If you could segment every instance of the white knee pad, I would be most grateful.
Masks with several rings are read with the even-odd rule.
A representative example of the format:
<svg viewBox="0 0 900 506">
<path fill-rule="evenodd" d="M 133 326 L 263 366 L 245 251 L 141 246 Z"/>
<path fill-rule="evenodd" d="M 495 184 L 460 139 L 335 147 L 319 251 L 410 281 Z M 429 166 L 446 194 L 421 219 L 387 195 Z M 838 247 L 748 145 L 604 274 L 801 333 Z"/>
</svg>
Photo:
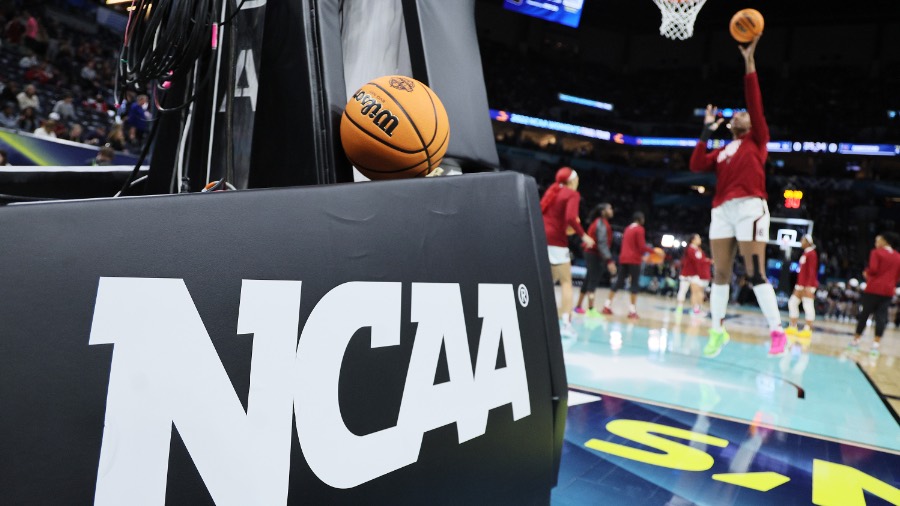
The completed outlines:
<svg viewBox="0 0 900 506">
<path fill-rule="evenodd" d="M 682 279 L 680 282 L 679 288 L 677 296 L 677 302 L 682 303 L 685 301 L 687 292 L 690 287 L 690 282 L 686 280 Z"/>
<path fill-rule="evenodd" d="M 811 321 L 815 320 L 815 307 L 813 298 L 803 298 L 802 300 L 803 308 L 805 313 L 805 317 L 807 321 Z"/>
<path fill-rule="evenodd" d="M 799 317 L 799 310 L 801 302 L 801 299 L 796 296 L 792 294 L 788 301 L 789 315 L 790 318 L 794 319 Z"/>
</svg>

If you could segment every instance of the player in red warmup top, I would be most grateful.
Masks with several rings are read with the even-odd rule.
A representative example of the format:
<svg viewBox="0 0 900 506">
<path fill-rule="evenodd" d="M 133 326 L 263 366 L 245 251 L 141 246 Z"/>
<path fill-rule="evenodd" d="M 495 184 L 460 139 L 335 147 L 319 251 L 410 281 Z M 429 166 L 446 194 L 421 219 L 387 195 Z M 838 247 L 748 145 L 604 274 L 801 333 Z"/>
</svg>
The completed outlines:
<svg viewBox="0 0 900 506">
<path fill-rule="evenodd" d="M 747 111 L 735 113 L 730 124 L 733 140 L 724 147 L 707 152 L 707 142 L 713 131 L 722 123 L 723 119 L 716 120 L 716 109 L 711 104 L 707 107 L 704 122 L 705 127 L 690 159 L 690 170 L 696 172 L 715 171 L 717 178 L 709 235 L 713 260 L 717 268 L 710 295 L 711 325 L 708 341 L 703 354 L 710 358 L 717 355 L 730 338 L 722 325 L 729 297 L 729 289 L 735 256 L 739 250 L 747 266 L 749 279 L 760 308 L 768 323 L 771 337 L 769 355 L 781 355 L 785 349 L 786 339 L 774 290 L 765 277 L 765 250 L 769 234 L 770 215 L 768 210 L 764 164 L 767 157 L 767 146 L 769 131 L 764 115 L 754 56 L 760 35 L 746 46 L 739 46 L 745 65 L 744 87 Z"/>
<path fill-rule="evenodd" d="M 807 234 L 802 237 L 801 246 L 804 250 L 799 260 L 799 269 L 797 281 L 792 294 L 788 302 L 790 323 L 786 331 L 787 336 L 796 337 L 804 349 L 808 348 L 811 340 L 812 332 L 812 323 L 815 319 L 814 299 L 818 284 L 818 256 L 815 245 L 811 236 Z M 805 325 L 802 331 L 798 331 L 797 322 L 799 318 L 799 309 L 802 301 L 805 317 Z"/>
<path fill-rule="evenodd" d="M 900 280 L 900 254 L 894 248 L 900 245 L 900 236 L 895 232 L 886 232 L 877 236 L 875 240 L 875 248 L 871 251 L 868 265 L 864 273 L 866 280 L 866 287 L 860 299 L 862 308 L 859 313 L 854 337 L 850 345 L 852 349 L 857 349 L 861 335 L 865 329 L 868 318 L 874 313 L 875 327 L 875 335 L 871 350 L 873 356 L 878 356 L 880 342 L 887 324 L 888 312 L 892 297 Z"/>
<path fill-rule="evenodd" d="M 639 291 L 639 279 L 643 256 L 648 254 L 654 250 L 646 245 L 644 223 L 645 219 L 643 212 L 634 212 L 633 221 L 625 230 L 622 240 L 622 244 L 619 259 L 621 266 L 615 285 L 611 290 L 603 308 L 603 314 L 612 314 L 611 305 L 617 291 L 624 288 L 626 276 L 630 278 L 630 301 L 628 319 L 638 319 L 636 308 L 637 295 Z"/>
<path fill-rule="evenodd" d="M 579 297 L 575 307 L 575 312 L 593 317 L 601 316 L 599 312 L 594 309 L 595 292 L 602 274 L 600 270 L 606 268 L 611 276 L 616 276 L 616 265 L 611 252 L 613 236 L 612 229 L 608 220 L 614 216 L 614 211 L 612 205 L 608 203 L 601 203 L 596 206 L 589 218 L 590 225 L 587 231 L 588 235 L 595 239 L 596 243 L 592 248 L 583 244 L 585 258 L 587 270 L 587 274 L 581 288 Z M 589 307 L 586 313 L 581 306 L 586 295 Z"/>
<path fill-rule="evenodd" d="M 577 173 L 572 168 L 564 167 L 557 171 L 555 181 L 546 191 L 541 200 L 541 207 L 548 246 L 548 252 L 553 280 L 560 283 L 561 291 L 561 302 L 558 312 L 560 319 L 561 334 L 573 338 L 576 334 L 571 324 L 571 315 L 573 307 L 573 296 L 570 253 L 568 247 L 567 230 L 571 228 L 579 234 L 584 244 L 590 247 L 596 243 L 584 230 L 578 216 L 580 195 L 577 191 L 579 180 Z"/>
<path fill-rule="evenodd" d="M 676 316 L 680 316 L 683 310 L 683 306 L 689 287 L 691 292 L 691 302 L 693 309 L 693 315 L 697 317 L 701 316 L 701 306 L 703 302 L 706 288 L 709 284 L 711 277 L 710 260 L 700 247 L 702 240 L 700 234 L 694 234 L 682 258 L 682 266 L 680 276 L 680 283 L 677 298 Z"/>
</svg>

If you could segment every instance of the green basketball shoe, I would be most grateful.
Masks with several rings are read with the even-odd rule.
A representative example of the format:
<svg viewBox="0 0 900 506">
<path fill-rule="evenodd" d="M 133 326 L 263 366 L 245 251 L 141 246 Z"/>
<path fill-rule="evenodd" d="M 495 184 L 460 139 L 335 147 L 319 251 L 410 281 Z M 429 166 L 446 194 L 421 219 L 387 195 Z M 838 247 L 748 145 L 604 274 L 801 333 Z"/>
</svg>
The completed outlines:
<svg viewBox="0 0 900 506">
<path fill-rule="evenodd" d="M 712 358 L 718 356 L 725 344 L 729 342 L 730 338 L 727 332 L 722 328 L 720 329 L 709 329 L 709 339 L 703 350 L 704 357 Z"/>
</svg>

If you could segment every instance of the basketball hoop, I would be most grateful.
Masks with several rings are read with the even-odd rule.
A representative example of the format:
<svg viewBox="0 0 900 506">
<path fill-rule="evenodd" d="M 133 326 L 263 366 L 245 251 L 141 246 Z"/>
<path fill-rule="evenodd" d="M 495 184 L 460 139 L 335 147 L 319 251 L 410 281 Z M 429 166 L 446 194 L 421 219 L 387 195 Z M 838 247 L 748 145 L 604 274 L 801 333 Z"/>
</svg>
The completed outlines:
<svg viewBox="0 0 900 506">
<path fill-rule="evenodd" d="M 707 0 L 653 0 L 656 5 L 660 8 L 662 15 L 662 21 L 660 27 L 660 35 L 664 36 L 673 40 L 684 40 L 691 37 L 693 34 L 694 23 L 699 12 Z"/>
</svg>

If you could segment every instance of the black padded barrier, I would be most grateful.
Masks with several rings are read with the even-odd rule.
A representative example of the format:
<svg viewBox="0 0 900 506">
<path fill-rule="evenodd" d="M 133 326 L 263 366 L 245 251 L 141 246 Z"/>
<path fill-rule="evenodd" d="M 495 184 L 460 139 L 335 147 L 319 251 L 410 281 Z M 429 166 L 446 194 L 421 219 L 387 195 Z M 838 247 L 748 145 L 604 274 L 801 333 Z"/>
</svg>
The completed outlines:
<svg viewBox="0 0 900 506">
<path fill-rule="evenodd" d="M 297 188 L 13 205 L 0 208 L 0 454 L 0 495 L 4 504 L 76 505 L 331 504 L 548 504 L 558 466 L 566 399 L 566 382 L 536 185 L 531 178 L 515 173 L 490 173 L 428 179 Z"/>
</svg>

